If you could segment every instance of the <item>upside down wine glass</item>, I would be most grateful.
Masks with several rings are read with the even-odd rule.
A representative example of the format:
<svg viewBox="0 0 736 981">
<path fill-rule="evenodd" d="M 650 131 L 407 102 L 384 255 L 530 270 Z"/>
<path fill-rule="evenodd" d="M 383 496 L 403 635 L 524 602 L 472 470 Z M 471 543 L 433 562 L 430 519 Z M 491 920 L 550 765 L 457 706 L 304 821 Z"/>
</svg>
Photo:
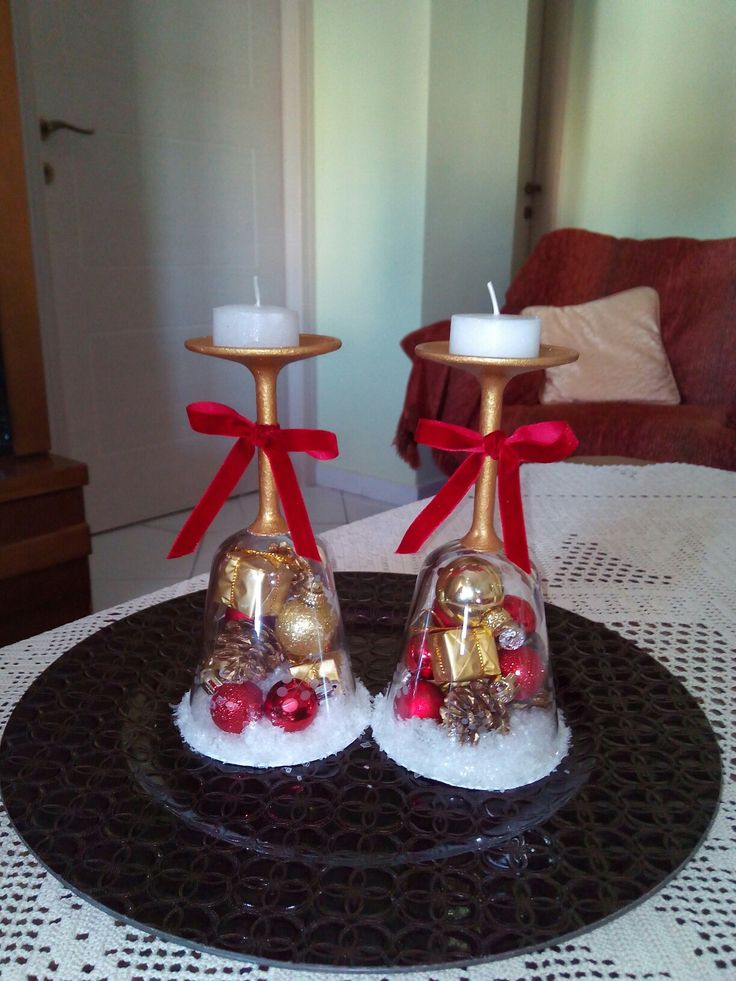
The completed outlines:
<svg viewBox="0 0 736 981">
<path fill-rule="evenodd" d="M 176 720 L 183 738 L 194 750 L 223 761 L 254 766 L 292 765 L 319 759 L 339 751 L 355 739 L 368 723 L 370 704 L 368 693 L 353 677 L 332 568 L 324 544 L 314 539 L 287 453 L 297 449 L 312 451 L 315 436 L 334 438 L 333 434 L 312 430 L 281 430 L 277 420 L 277 376 L 285 364 L 335 351 L 342 342 L 332 337 L 301 333 L 298 346 L 275 348 L 233 348 L 213 345 L 211 337 L 188 340 L 185 346 L 196 353 L 234 361 L 247 367 L 256 381 L 257 424 L 216 403 L 199 403 L 204 415 L 199 431 L 238 436 L 230 456 L 258 449 L 259 511 L 251 526 L 225 539 L 214 556 L 205 605 L 201 656 L 191 689 L 176 709 Z M 312 546 L 298 549 L 293 524 L 302 524 L 300 537 Z M 282 513 L 280 499 L 289 519 Z"/>
<path fill-rule="evenodd" d="M 390 688 L 374 715 L 374 736 L 387 754 L 414 772 L 458 786 L 503 790 L 533 782 L 550 772 L 565 754 L 570 734 L 557 712 L 539 575 L 527 558 L 509 554 L 493 525 L 498 463 L 491 455 L 485 455 L 476 479 L 472 523 L 465 537 L 438 546 L 426 558 L 418 576 L 398 663 Z M 494 358 L 449 354 L 447 340 L 417 345 L 417 356 L 472 373 L 479 381 L 481 389 L 479 439 L 500 429 L 504 388 L 514 375 L 573 362 L 578 352 L 543 344 L 537 358 Z"/>
</svg>

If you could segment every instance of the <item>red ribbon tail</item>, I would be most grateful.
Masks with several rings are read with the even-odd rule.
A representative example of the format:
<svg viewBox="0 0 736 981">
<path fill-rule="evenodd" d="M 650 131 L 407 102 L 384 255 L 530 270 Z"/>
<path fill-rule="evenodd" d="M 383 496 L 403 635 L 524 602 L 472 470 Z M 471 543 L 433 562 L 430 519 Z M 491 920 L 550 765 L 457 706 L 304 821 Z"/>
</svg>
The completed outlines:
<svg viewBox="0 0 736 981">
<path fill-rule="evenodd" d="M 268 457 L 276 486 L 284 511 L 285 516 L 294 544 L 295 551 L 301 556 L 320 562 L 321 558 L 293 465 L 288 455 L 281 446 L 272 445 L 265 451 Z"/>
<path fill-rule="evenodd" d="M 254 447 L 239 438 L 228 454 L 198 503 L 179 532 L 167 556 L 168 560 L 191 553 L 196 547 L 247 467 L 254 453 Z"/>
<path fill-rule="evenodd" d="M 498 487 L 499 509 L 503 534 L 504 550 L 508 559 L 529 575 L 531 568 L 523 511 L 520 482 L 520 462 L 502 453 L 498 468 Z"/>
<path fill-rule="evenodd" d="M 483 457 L 478 454 L 470 454 L 459 466 L 440 490 L 417 516 L 408 528 L 396 550 L 397 554 L 408 554 L 416 552 L 457 506 L 475 481 L 483 463 Z"/>
<path fill-rule="evenodd" d="M 498 474 L 498 486 L 499 504 L 505 551 L 508 558 L 529 575 L 531 569 L 523 510 L 520 482 L 520 467 L 523 462 L 550 463 L 564 459 L 577 449 L 578 441 L 568 424 L 560 421 L 550 421 L 520 427 L 504 441 L 499 457 Z"/>
</svg>

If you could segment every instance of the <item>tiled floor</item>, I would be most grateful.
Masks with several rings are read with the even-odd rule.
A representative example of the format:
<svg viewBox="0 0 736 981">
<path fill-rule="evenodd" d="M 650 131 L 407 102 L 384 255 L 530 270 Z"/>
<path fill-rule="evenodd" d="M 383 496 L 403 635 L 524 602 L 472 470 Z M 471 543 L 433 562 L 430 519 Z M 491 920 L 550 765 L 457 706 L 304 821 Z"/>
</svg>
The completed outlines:
<svg viewBox="0 0 736 981">
<path fill-rule="evenodd" d="M 165 559 L 173 540 L 188 515 L 188 511 L 165 516 L 93 536 L 93 551 L 90 559 L 93 606 L 95 612 L 209 570 L 215 550 L 225 537 L 248 525 L 256 516 L 258 507 L 257 494 L 253 493 L 229 500 L 216 517 L 194 554 L 171 560 Z M 315 534 L 386 510 L 393 505 L 329 488 L 310 487 L 302 489 Z"/>
</svg>

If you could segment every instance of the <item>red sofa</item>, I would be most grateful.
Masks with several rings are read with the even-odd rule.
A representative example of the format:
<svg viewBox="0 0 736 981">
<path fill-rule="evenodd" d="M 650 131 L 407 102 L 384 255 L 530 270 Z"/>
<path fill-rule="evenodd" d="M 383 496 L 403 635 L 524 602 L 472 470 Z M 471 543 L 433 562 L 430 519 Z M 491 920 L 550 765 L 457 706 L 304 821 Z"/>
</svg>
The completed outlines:
<svg viewBox="0 0 736 981">
<path fill-rule="evenodd" d="M 543 236 L 507 291 L 504 313 L 519 313 L 524 307 L 537 304 L 558 306 L 584 303 L 637 286 L 652 286 L 660 296 L 662 337 L 681 396 L 681 405 L 662 405 L 620 402 L 539 404 L 542 372 L 518 377 L 509 383 L 504 404 L 503 429 L 508 432 L 523 424 L 553 419 L 568 421 L 580 440 L 577 455 L 625 457 L 660 462 L 683 462 L 736 470 L 736 238 L 707 241 L 684 238 L 668 238 L 645 240 L 622 239 L 578 229 L 561 229 Z M 414 357 L 414 348 L 420 342 L 448 338 L 450 323 L 446 319 L 411 332 L 400 343 L 413 362 L 394 445 L 401 456 L 414 468 L 419 464 L 414 432 L 419 417 L 434 418 L 476 429 L 478 424 L 479 386 L 471 375 Z M 449 474 L 457 467 L 463 456 L 433 450 L 438 467 Z"/>
</svg>

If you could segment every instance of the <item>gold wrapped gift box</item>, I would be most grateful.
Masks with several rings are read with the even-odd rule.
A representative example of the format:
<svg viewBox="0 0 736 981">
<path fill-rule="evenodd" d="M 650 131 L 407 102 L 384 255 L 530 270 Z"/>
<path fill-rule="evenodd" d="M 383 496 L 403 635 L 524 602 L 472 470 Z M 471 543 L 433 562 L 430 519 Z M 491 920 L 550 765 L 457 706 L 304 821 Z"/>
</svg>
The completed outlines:
<svg viewBox="0 0 736 981">
<path fill-rule="evenodd" d="M 484 677 L 501 675 L 496 644 L 492 633 L 488 629 L 475 627 L 470 629 L 456 628 L 446 630 L 432 631 L 428 634 L 431 648 L 431 662 L 434 681 L 441 686 L 458 683 Z"/>
<path fill-rule="evenodd" d="M 258 552 L 234 549 L 226 555 L 218 573 L 217 585 L 219 601 L 229 607 L 236 609 L 250 618 L 257 619 L 264 616 L 278 616 L 288 596 L 295 573 L 278 553 Z"/>
<path fill-rule="evenodd" d="M 289 669 L 293 678 L 311 682 L 323 679 L 332 682 L 338 682 L 340 675 L 339 655 L 334 655 L 311 661 L 307 661 L 297 664 L 290 664 Z"/>
</svg>

